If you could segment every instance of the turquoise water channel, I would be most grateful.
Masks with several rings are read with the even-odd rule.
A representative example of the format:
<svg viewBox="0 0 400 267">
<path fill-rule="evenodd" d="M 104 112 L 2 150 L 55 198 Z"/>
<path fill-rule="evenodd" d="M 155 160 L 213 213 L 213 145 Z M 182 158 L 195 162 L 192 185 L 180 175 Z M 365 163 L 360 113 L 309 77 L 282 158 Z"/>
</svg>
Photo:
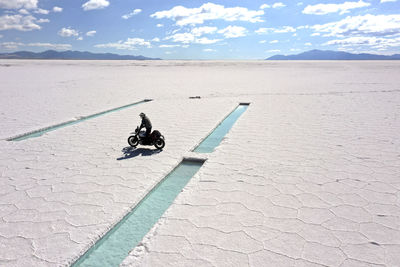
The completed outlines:
<svg viewBox="0 0 400 267">
<path fill-rule="evenodd" d="M 182 189 L 200 168 L 204 162 L 199 160 L 187 160 L 185 159 L 155 187 L 144 197 L 138 205 L 101 239 L 78 260 L 71 266 L 117 266 L 127 257 L 129 252 L 136 246 L 159 219 L 172 203 L 176 196 L 180 193 Z"/>
<path fill-rule="evenodd" d="M 224 137 L 229 131 L 240 116 L 245 112 L 249 105 L 249 103 L 242 103 L 232 112 L 213 130 L 211 134 L 206 137 L 192 152 L 205 153 L 209 153 L 213 152 L 214 148 L 218 146 L 221 142 Z"/>
<path fill-rule="evenodd" d="M 7 141 L 19 141 L 31 138 L 38 137 L 39 137 L 45 133 L 56 130 L 60 128 L 73 125 L 84 121 L 104 115 L 108 113 L 114 112 L 117 111 L 137 105 L 142 103 L 152 101 L 151 99 L 145 99 L 145 100 L 138 102 L 122 106 L 108 110 L 80 118 L 76 120 L 66 122 L 62 123 L 35 131 L 22 135 L 12 138 L 7 139 Z"/>
</svg>

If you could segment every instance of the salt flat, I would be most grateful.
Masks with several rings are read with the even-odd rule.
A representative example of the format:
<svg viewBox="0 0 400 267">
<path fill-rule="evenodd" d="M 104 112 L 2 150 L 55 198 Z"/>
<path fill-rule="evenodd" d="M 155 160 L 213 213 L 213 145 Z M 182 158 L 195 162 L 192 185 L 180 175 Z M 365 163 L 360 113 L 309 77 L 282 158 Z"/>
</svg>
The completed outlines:
<svg viewBox="0 0 400 267">
<path fill-rule="evenodd" d="M 144 240 L 123 262 L 123 266 L 321 266 L 400 266 L 400 140 L 400 93 L 399 62 L 317 62 L 155 61 L 151 62 L 113 61 L 23 61 L 4 60 L 0 63 L 1 139 L 71 119 L 150 98 L 155 100 L 51 132 L 39 137 L 17 142 L 1 141 L 0 156 L 0 266 L 50 266 L 70 264 L 132 208 L 151 188 L 175 167 L 184 156 L 207 157 L 207 161 Z M 139 122 L 138 114 L 142 111 L 150 115 L 154 127 L 165 135 L 167 144 L 162 152 L 144 149 L 126 153 L 126 138 Z M 240 101 L 252 103 L 214 152 L 206 155 L 190 152 Z M 188 99 L 198 94 L 202 99 Z"/>
</svg>

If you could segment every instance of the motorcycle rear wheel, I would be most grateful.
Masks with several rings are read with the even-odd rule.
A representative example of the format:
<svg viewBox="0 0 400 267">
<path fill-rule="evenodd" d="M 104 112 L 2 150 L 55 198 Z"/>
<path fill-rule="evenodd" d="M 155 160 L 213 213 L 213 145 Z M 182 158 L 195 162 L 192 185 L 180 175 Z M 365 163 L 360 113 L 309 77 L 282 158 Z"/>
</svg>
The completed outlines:
<svg viewBox="0 0 400 267">
<path fill-rule="evenodd" d="M 156 140 L 154 144 L 157 149 L 161 149 L 164 148 L 165 145 L 165 141 L 162 139 L 160 138 Z"/>
<path fill-rule="evenodd" d="M 128 144 L 132 147 L 136 147 L 139 143 L 139 139 L 135 136 L 130 136 L 128 139 Z"/>
</svg>

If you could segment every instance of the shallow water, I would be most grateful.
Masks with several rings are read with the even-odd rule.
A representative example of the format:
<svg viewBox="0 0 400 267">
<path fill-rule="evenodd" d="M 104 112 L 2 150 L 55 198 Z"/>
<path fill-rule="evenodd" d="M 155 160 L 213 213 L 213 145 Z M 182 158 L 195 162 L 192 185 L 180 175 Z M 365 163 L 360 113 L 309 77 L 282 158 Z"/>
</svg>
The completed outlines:
<svg viewBox="0 0 400 267">
<path fill-rule="evenodd" d="M 232 112 L 217 126 L 213 132 L 204 139 L 193 151 L 200 153 L 209 153 L 213 151 L 221 142 L 224 137 L 229 131 L 233 126 L 240 116 L 245 112 L 248 107 L 248 104 L 241 104 Z"/>
<path fill-rule="evenodd" d="M 204 163 L 200 161 L 194 161 L 184 160 L 154 188 L 148 193 L 138 205 L 109 232 L 89 250 L 75 263 L 71 266 L 118 266 L 125 258 L 128 254 L 142 239 L 168 208 L 182 189 L 200 168 Z"/>
<path fill-rule="evenodd" d="M 48 127 L 35 131 L 12 138 L 6 139 L 9 141 L 20 141 L 25 140 L 31 138 L 39 137 L 48 132 L 56 130 L 64 127 L 69 126 L 94 118 L 113 112 L 117 111 L 137 105 L 142 103 L 152 101 L 150 100 L 144 100 L 142 101 L 126 105 L 112 109 L 101 112 L 80 118 L 76 120 L 63 123 Z"/>
</svg>

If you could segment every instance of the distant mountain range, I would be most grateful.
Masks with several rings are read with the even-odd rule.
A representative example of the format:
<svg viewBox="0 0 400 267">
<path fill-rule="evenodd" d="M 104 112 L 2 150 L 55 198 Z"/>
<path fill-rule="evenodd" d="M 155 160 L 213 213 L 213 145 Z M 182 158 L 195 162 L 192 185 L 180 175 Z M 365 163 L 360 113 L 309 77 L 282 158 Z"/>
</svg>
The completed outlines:
<svg viewBox="0 0 400 267">
<path fill-rule="evenodd" d="M 26 51 L 21 51 L 10 53 L 0 53 L 0 59 L 58 59 L 81 60 L 160 60 L 160 58 L 152 58 L 146 57 L 139 55 L 140 56 L 125 55 L 121 55 L 109 53 L 97 53 L 74 51 L 60 51 L 62 52 L 52 50 L 48 50 L 43 52 L 38 53 Z"/>
<path fill-rule="evenodd" d="M 389 56 L 363 53 L 361 54 L 354 54 L 345 52 L 337 51 L 333 51 L 325 50 L 327 51 L 317 50 L 311 50 L 295 55 L 287 55 L 289 56 L 281 55 L 275 55 L 268 58 L 265 60 L 400 60 L 400 54 L 396 54 Z"/>
</svg>

